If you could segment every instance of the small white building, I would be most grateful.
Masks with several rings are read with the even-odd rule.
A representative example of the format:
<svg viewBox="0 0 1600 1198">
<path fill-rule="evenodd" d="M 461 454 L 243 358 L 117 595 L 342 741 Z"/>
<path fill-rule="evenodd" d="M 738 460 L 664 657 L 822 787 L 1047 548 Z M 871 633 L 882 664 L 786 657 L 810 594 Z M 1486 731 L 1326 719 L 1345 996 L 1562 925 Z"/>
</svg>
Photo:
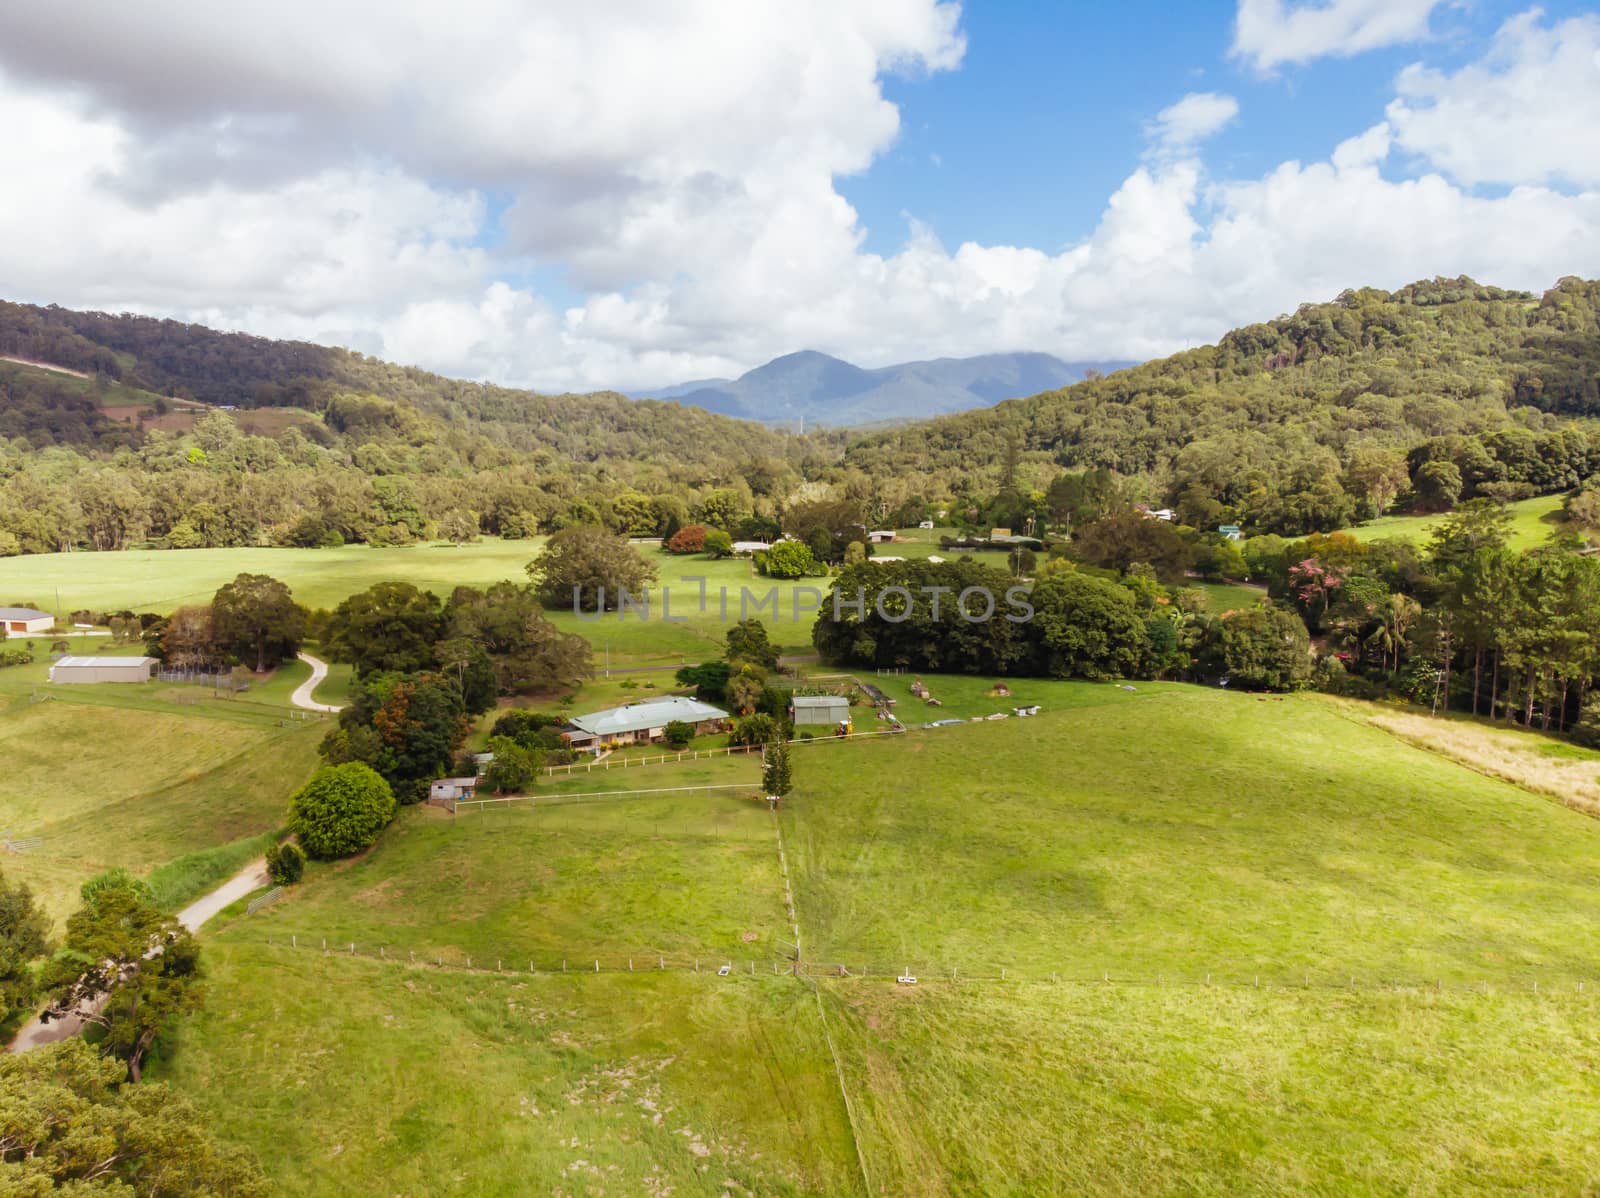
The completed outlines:
<svg viewBox="0 0 1600 1198">
<path fill-rule="evenodd" d="M 26 607 L 0 607 L 0 625 L 9 635 L 46 633 L 55 626 L 55 617 L 49 613 Z"/>
<path fill-rule="evenodd" d="M 51 683 L 150 682 L 158 659 L 147 656 L 133 657 L 101 656 L 64 656 L 50 667 L 48 676 Z"/>
<path fill-rule="evenodd" d="M 932 530 L 935 526 L 933 520 L 924 520 L 918 523 L 918 528 L 924 530 Z"/>
<path fill-rule="evenodd" d="M 429 797 L 430 803 L 450 804 L 461 800 L 472 800 L 478 783 L 478 778 L 453 777 L 436 780 L 431 784 Z"/>
<path fill-rule="evenodd" d="M 747 556 L 759 551 L 765 551 L 771 548 L 768 542 L 756 540 L 757 541 L 735 541 L 732 545 L 732 551 L 735 556 Z"/>
<path fill-rule="evenodd" d="M 868 539 L 871 543 L 876 544 L 892 543 L 895 540 L 896 534 L 894 530 L 872 530 L 867 533 Z"/>
</svg>

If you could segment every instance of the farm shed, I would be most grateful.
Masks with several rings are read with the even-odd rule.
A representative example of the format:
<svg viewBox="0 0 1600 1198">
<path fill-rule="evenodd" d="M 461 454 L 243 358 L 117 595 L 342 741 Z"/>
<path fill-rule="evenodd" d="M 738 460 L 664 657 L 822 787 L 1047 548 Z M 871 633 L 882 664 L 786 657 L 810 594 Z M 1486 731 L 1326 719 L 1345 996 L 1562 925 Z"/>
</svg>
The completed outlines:
<svg viewBox="0 0 1600 1198">
<path fill-rule="evenodd" d="M 476 777 L 455 777 L 436 780 L 430 785 L 429 804 L 448 805 L 460 800 L 469 800 L 473 798 L 478 781 Z"/>
<path fill-rule="evenodd" d="M 834 695 L 796 695 L 791 698 L 789 709 L 790 716 L 797 728 L 817 725 L 833 727 L 850 722 L 849 700 L 845 697 Z"/>
<path fill-rule="evenodd" d="M 607 747 L 659 741 L 663 738 L 667 723 L 677 721 L 692 725 L 697 736 L 723 730 L 729 717 L 727 712 L 688 697 L 672 696 L 613 708 L 572 718 L 561 734 L 574 749 L 595 750 Z"/>
<path fill-rule="evenodd" d="M 894 530 L 871 530 L 868 534 L 869 541 L 874 544 L 891 543 L 896 539 L 896 534 Z"/>
<path fill-rule="evenodd" d="M 51 666 L 49 672 L 49 682 L 56 683 L 145 682 L 150 681 L 157 662 L 153 657 L 111 657 L 64 656 Z"/>
<path fill-rule="evenodd" d="M 9 635 L 42 633 L 47 632 L 55 625 L 55 617 L 49 613 L 26 607 L 0 607 L 0 625 Z"/>
</svg>

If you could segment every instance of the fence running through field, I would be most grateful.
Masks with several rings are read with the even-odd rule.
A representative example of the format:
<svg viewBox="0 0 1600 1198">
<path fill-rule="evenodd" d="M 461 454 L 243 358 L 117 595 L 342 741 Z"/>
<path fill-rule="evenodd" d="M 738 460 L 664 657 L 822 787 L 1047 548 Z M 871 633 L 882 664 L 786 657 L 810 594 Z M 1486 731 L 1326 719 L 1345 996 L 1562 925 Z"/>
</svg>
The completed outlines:
<svg viewBox="0 0 1600 1198">
<path fill-rule="evenodd" d="M 765 746 L 761 744 L 744 746 L 728 746 L 627 756 L 612 754 L 593 761 L 545 767 L 546 776 L 642 767 L 714 758 L 718 756 L 760 754 Z M 903 724 L 881 731 L 853 733 L 847 737 L 831 734 L 794 738 L 787 742 L 790 748 L 845 743 L 867 739 L 902 735 L 908 730 Z"/>
<path fill-rule="evenodd" d="M 916 985 L 971 985 L 1043 987 L 1242 990 L 1484 995 L 1600 996 L 1600 979 L 1544 978 L 1528 975 L 1473 979 L 1382 978 L 1330 971 L 1253 973 L 1236 970 L 1135 973 L 1124 970 L 1094 972 L 1078 966 L 1054 972 L 1035 965 L 1024 969 L 988 965 L 970 968 L 913 961 L 866 960 L 828 963 L 797 960 L 784 951 L 765 956 L 592 952 L 558 955 L 547 950 L 529 954 L 507 951 L 472 953 L 453 948 L 408 949 L 389 944 L 360 944 L 341 937 L 308 936 L 291 933 L 268 936 L 266 944 L 275 949 L 479 974 L 540 976 L 598 974 L 690 973 L 710 978 L 797 975 L 811 980 L 850 983 L 911 984 L 901 980 L 914 977 Z"/>
</svg>

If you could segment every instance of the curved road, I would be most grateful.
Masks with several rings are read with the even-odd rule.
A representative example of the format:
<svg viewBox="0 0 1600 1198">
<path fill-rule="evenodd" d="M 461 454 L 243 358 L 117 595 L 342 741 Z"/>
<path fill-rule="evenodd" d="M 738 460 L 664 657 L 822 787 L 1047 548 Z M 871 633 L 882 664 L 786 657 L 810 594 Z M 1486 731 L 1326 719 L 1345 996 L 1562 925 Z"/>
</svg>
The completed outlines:
<svg viewBox="0 0 1600 1198">
<path fill-rule="evenodd" d="M 316 702 L 312 697 L 316 687 L 327 677 L 328 667 L 326 663 L 315 657 L 303 652 L 298 654 L 298 658 L 310 666 L 312 672 L 310 678 L 295 689 L 291 696 L 291 703 L 300 708 L 316 712 L 335 713 L 343 709 L 340 705 L 332 705 Z"/>
<path fill-rule="evenodd" d="M 255 859 L 222 885 L 180 911 L 176 917 L 183 927 L 192 933 L 197 932 L 202 925 L 226 907 L 255 890 L 270 884 L 265 858 Z M 35 1017 L 24 1026 L 10 1045 L 10 1051 L 19 1053 L 63 1040 L 80 1032 L 85 1021 L 77 1014 L 45 1024 Z"/>
</svg>

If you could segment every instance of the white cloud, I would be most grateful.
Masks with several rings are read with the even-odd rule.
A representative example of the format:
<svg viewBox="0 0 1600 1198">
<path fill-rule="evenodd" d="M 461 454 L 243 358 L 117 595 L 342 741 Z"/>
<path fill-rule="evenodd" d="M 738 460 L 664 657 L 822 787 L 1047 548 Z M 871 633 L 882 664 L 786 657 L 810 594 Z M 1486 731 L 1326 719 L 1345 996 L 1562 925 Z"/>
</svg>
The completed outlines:
<svg viewBox="0 0 1600 1198">
<path fill-rule="evenodd" d="M 1387 115 L 1398 146 L 1420 155 L 1462 183 L 1535 183 L 1600 185 L 1600 18 L 1591 14 L 1546 26 L 1536 9 L 1511 19 L 1500 29 L 1486 58 L 1450 74 L 1414 64 L 1401 73 L 1396 85 L 1399 96 L 1388 106 Z"/>
<path fill-rule="evenodd" d="M 471 19 L 404 12 L 363 41 L 359 19 L 332 3 L 314 41 L 283 43 L 279 21 L 242 11 L 243 32 L 225 38 L 212 8 L 194 7 L 195 27 L 107 10 L 113 29 L 75 49 L 47 18 L 58 9 L 27 5 L 0 17 L 0 118 L 9 136 L 0 187 L 0 283 L 8 297 L 175 315 L 224 327 L 338 343 L 461 376 L 552 388 L 626 387 L 739 372 L 778 354 L 811 346 L 870 365 L 930 356 L 1035 348 L 1077 358 L 1157 356 L 1355 285 L 1395 286 L 1438 273 L 1538 289 L 1566 273 L 1600 274 L 1600 188 L 1568 195 L 1547 186 L 1553 158 L 1487 135 L 1429 133 L 1466 120 L 1459 96 L 1474 79 L 1511 88 L 1524 63 L 1568 63 L 1569 21 L 1555 46 L 1530 33 L 1477 68 L 1421 82 L 1412 75 L 1389 119 L 1345 140 L 1326 162 L 1288 162 L 1256 179 L 1214 180 L 1194 149 L 1238 111 L 1230 96 L 1191 94 L 1152 119 L 1156 150 L 1115 189 L 1093 231 L 1063 251 L 968 243 L 949 248 L 915 220 L 894 253 L 867 253 L 861 221 L 833 184 L 892 145 L 900 117 L 879 90 L 884 71 L 953 67 L 963 50 L 952 11 L 923 0 L 774 9 L 611 4 L 603 21 L 587 9 L 485 5 Z M 569 295 L 557 304 L 524 280 L 566 268 Z M 1399 150 L 1437 162 L 1440 173 L 1395 180 Z M 1467 176 L 1524 183 L 1502 195 L 1475 195 Z M 1583 109 L 1595 95 L 1574 75 L 1562 100 Z M 410 43 L 427 21 L 434 41 L 424 56 Z M 1470 147 L 1476 171 L 1454 166 Z"/>
<path fill-rule="evenodd" d="M 1154 121 L 1147 126 L 1146 132 L 1158 153 L 1180 153 L 1188 151 L 1202 141 L 1218 132 L 1237 116 L 1240 106 L 1233 96 L 1218 93 L 1204 92 L 1187 94 L 1177 102 L 1158 113 Z"/>
<path fill-rule="evenodd" d="M 1320 3 L 1285 4 L 1283 0 L 1239 0 L 1231 54 L 1249 60 L 1258 70 L 1269 71 L 1281 65 L 1305 63 L 1321 57 L 1346 57 L 1383 47 L 1419 40 L 1427 36 L 1430 14 L 1443 0 L 1326 0 Z"/>
</svg>

